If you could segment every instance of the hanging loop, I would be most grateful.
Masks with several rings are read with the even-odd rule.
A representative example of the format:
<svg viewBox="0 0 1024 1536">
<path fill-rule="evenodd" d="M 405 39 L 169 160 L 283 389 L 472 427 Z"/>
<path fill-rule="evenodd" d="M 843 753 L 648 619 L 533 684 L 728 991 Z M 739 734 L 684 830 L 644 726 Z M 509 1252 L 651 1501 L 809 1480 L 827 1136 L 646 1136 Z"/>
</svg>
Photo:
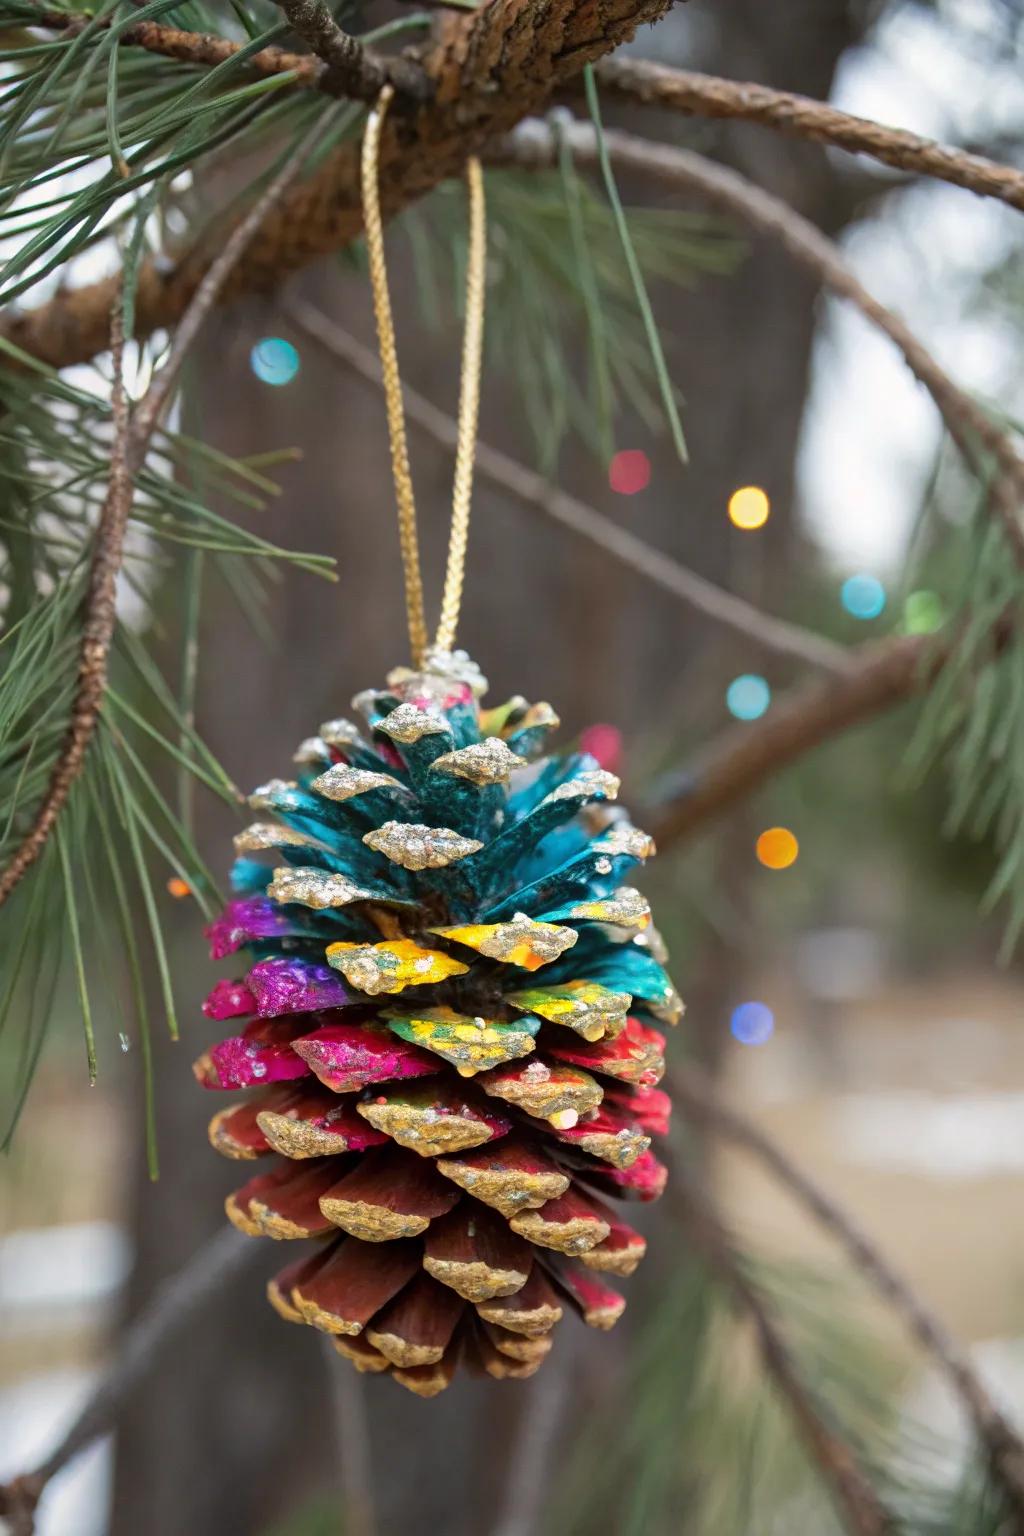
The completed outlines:
<svg viewBox="0 0 1024 1536">
<path fill-rule="evenodd" d="M 467 161 L 466 172 L 469 197 L 469 236 L 457 443 L 450 534 L 440 618 L 434 642 L 431 647 L 426 623 L 414 493 L 408 455 L 402 392 L 386 268 L 379 186 L 380 143 L 385 118 L 393 93 L 392 87 L 386 84 L 367 119 L 362 148 L 361 175 L 365 231 L 391 451 L 411 655 L 415 665 L 422 666 L 429 650 L 450 651 L 454 646 L 464 584 L 482 370 L 486 255 L 486 217 L 482 168 L 476 156 Z"/>
</svg>

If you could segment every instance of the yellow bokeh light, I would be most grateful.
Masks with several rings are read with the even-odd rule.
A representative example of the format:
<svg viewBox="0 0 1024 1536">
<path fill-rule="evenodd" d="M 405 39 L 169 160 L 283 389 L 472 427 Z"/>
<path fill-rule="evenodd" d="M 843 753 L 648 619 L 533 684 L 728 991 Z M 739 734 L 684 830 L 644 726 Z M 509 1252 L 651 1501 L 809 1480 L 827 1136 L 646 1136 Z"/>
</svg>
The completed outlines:
<svg viewBox="0 0 1024 1536">
<path fill-rule="evenodd" d="M 770 502 L 765 490 L 756 486 L 745 486 L 734 491 L 728 502 L 728 514 L 731 522 L 738 528 L 746 531 L 760 529 L 766 522 L 770 512 Z"/>
<path fill-rule="evenodd" d="M 771 870 L 783 870 L 795 863 L 799 852 L 798 840 L 789 829 L 782 827 L 773 827 L 762 832 L 756 840 L 756 855 L 761 864 Z"/>
</svg>

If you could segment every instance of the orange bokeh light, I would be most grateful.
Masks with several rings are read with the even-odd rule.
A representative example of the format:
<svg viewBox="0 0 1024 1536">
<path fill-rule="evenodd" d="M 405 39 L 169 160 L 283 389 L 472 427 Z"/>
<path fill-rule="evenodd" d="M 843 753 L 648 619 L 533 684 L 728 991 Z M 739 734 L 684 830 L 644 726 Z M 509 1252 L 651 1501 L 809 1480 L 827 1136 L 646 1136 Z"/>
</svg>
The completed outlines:
<svg viewBox="0 0 1024 1536">
<path fill-rule="evenodd" d="M 770 870 L 781 870 L 788 868 L 796 861 L 799 851 L 798 840 L 790 830 L 784 827 L 773 827 L 762 832 L 756 840 L 756 854 L 760 863 Z"/>
<path fill-rule="evenodd" d="M 180 899 L 190 896 L 192 894 L 190 886 L 184 880 L 179 877 L 170 877 L 166 883 L 166 889 L 173 898 Z"/>
<path fill-rule="evenodd" d="M 770 512 L 770 502 L 765 490 L 756 486 L 745 486 L 734 491 L 728 502 L 728 515 L 733 525 L 742 530 L 747 531 L 759 529 L 766 523 Z"/>
</svg>

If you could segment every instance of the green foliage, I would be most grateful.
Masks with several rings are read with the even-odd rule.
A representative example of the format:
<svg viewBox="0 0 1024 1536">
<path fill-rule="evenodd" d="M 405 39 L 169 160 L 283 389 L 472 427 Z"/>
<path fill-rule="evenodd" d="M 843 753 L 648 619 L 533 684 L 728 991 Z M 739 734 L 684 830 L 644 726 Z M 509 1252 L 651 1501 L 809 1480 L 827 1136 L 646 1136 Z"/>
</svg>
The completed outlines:
<svg viewBox="0 0 1024 1536">
<path fill-rule="evenodd" d="M 116 630 L 110 685 L 82 778 L 76 783 L 53 838 L 8 904 L 0 930 L 0 1044 L 15 1070 L 3 1073 L 9 1099 L 0 1109 L 0 1143 L 9 1144 L 38 1059 L 48 1016 L 64 968 L 72 975 L 82 1017 L 90 1077 L 111 1038 L 109 1007 L 93 1007 L 97 979 L 103 999 L 124 993 L 122 1034 L 139 1037 L 148 1083 L 148 1022 L 142 983 L 143 956 L 153 954 L 168 1026 L 176 1031 L 173 991 L 155 886 L 158 871 L 185 881 L 203 913 L 211 915 L 220 896 L 193 842 L 187 816 L 176 813 L 160 782 L 164 765 L 237 807 L 239 793 L 191 726 L 190 683 L 178 697 L 149 650 L 150 608 L 158 588 L 185 583 L 186 636 L 198 623 L 194 562 L 203 557 L 251 589 L 284 560 L 311 574 L 330 575 L 329 559 L 286 550 L 214 508 L 215 501 L 244 513 L 264 513 L 278 489 L 263 471 L 284 455 L 263 455 L 258 462 L 232 459 L 188 436 L 161 430 L 137 481 L 123 570 L 125 619 Z M 110 402 L 7 348 L 0 380 L 0 454 L 7 493 L 0 538 L 0 868 L 6 867 L 32 825 L 64 746 L 75 695 L 94 526 L 106 492 L 112 441 Z M 155 1172 L 155 1138 L 149 1125 L 149 1155 Z M 140 352 L 143 374 L 152 361 Z"/>
<path fill-rule="evenodd" d="M 994 845 L 997 862 L 985 899 L 988 908 L 1004 901 L 1008 915 L 1003 945 L 1004 959 L 1011 955 L 1024 928 L 1024 639 L 1021 632 L 1020 572 L 1002 525 L 990 507 L 987 488 L 981 489 L 972 519 L 953 535 L 959 546 L 960 586 L 951 593 L 952 609 L 948 632 L 957 638 L 952 653 L 926 699 L 910 757 L 910 770 L 921 774 L 939 757 L 947 764 L 952 793 L 943 831 Z"/>
<path fill-rule="evenodd" d="M 652 354 L 646 322 L 638 306 L 633 270 L 623 259 L 622 230 L 626 220 L 576 170 L 564 147 L 559 171 L 551 174 L 488 170 L 487 181 L 489 267 L 486 344 L 490 367 L 514 382 L 545 473 L 554 471 L 561 446 L 574 433 L 605 464 L 613 451 L 615 413 L 627 404 L 656 432 L 666 420 L 665 387 L 676 404 L 658 355 Z M 679 209 L 633 208 L 628 213 L 629 241 L 638 267 L 650 282 L 690 289 L 704 277 L 730 275 L 742 257 L 742 245 L 713 218 Z M 460 301 L 466 255 L 464 196 L 460 187 L 445 185 L 424 205 L 408 210 L 399 221 L 411 241 L 423 317 L 437 331 L 447 310 L 443 295 L 451 273 Z"/>
<path fill-rule="evenodd" d="M 105 0 L 94 14 L 70 5 L 67 13 L 89 17 L 82 29 L 53 34 L 41 42 L 24 40 L 35 9 L 30 0 L 0 0 L 0 28 L 16 45 L 0 50 L 0 61 L 10 69 L 0 109 L 0 234 L 19 243 L 0 271 L 0 302 L 7 302 L 133 218 L 140 192 L 159 185 L 158 219 L 165 224 L 189 193 L 180 176 L 219 150 L 241 158 L 273 135 L 273 143 L 302 136 L 319 116 L 325 120 L 316 155 L 325 155 L 358 114 L 310 90 L 293 90 L 293 72 L 252 80 L 245 63 L 257 51 L 281 41 L 288 31 L 277 7 L 261 0 L 242 8 L 188 0 L 155 0 L 138 8 L 121 0 Z M 212 68 L 118 44 L 123 32 L 148 20 L 214 34 L 238 43 L 238 51 Z M 414 13 L 363 35 L 366 42 L 424 27 L 425 17 Z"/>
<path fill-rule="evenodd" d="M 806 1454 L 787 1409 L 761 1365 L 751 1335 L 718 1283 L 685 1249 L 663 1276 L 663 1290 L 620 1372 L 574 1429 L 566 1476 L 558 1480 L 543 1530 L 598 1536 L 612 1528 L 624 1536 L 715 1536 L 839 1536 L 843 1529 L 818 1470 Z M 872 1339 L 856 1293 L 836 1275 L 738 1255 L 782 1332 L 812 1399 L 859 1459 L 905 1536 L 1008 1536 L 1007 1514 L 989 1479 L 972 1456 L 960 1474 L 956 1472 L 959 1451 L 900 1412 L 905 1375 Z"/>
</svg>

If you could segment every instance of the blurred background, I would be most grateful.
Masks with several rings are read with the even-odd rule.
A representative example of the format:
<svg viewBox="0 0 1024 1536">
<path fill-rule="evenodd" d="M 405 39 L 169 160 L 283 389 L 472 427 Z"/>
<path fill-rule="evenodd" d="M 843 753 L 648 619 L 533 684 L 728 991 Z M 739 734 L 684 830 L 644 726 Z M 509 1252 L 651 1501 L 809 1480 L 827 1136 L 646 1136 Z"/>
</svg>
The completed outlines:
<svg viewBox="0 0 1024 1536">
<path fill-rule="evenodd" d="M 1024 1416 L 1024 1039 L 1020 959 L 999 960 L 1006 913 L 981 910 L 994 849 L 946 827 L 950 798 L 945 766 L 913 751 L 919 708 L 909 705 L 817 751 L 726 817 L 666 849 L 644 877 L 689 1011 L 673 1042 L 851 1210 L 971 1350 L 998 1397 Z M 40 1536 L 318 1536 L 432 1529 L 473 1536 L 549 1531 L 827 1536 L 835 1520 L 728 1310 L 666 1207 L 642 1213 L 651 1251 L 614 1336 L 564 1332 L 557 1358 L 531 1383 L 458 1381 L 437 1403 L 409 1400 L 386 1381 L 340 1378 L 313 1335 L 287 1328 L 264 1304 L 261 1279 L 279 1258 L 261 1251 L 213 1297 L 133 1397 L 117 1430 L 54 1481 L 39 1511 Z M 625 393 L 610 446 L 577 431 L 580 335 L 571 317 L 558 340 L 571 367 L 561 386 L 539 342 L 552 316 L 509 330 L 494 299 L 481 433 L 660 549 L 757 604 L 848 644 L 937 628 L 954 603 L 968 500 L 931 404 L 887 342 L 818 292 L 778 249 L 649 184 L 621 185 L 648 253 L 652 297 L 683 415 L 692 462 L 683 469 L 639 390 Z M 322 262 L 274 298 L 238 302 L 216 316 L 189 369 L 182 421 L 234 456 L 294 445 L 303 457 L 275 472 L 283 492 L 257 526 L 266 537 L 337 558 L 338 584 L 286 569 L 260 612 L 210 577 L 199 651 L 198 727 L 237 782 L 249 787 L 283 771 L 296 744 L 404 657 L 405 642 L 382 400 L 290 317 L 300 297 L 372 345 L 369 291 L 357 258 Z M 17 1136 L 0 1166 L 0 1479 L 34 1463 L 88 1393 L 127 1319 L 218 1227 L 236 1172 L 210 1152 L 204 1127 L 212 1109 L 189 1066 L 216 1033 L 198 1009 L 211 980 L 195 902 L 172 883 L 155 888 L 179 987 L 180 1043 L 152 1029 L 160 1181 L 147 1178 L 139 1040 L 99 1017 L 100 1079 L 89 1089 L 71 979 L 64 979 Z M 797 671 L 722 630 L 479 481 L 460 639 L 490 678 L 492 703 L 517 692 L 555 705 L 567 739 L 591 729 L 641 825 L 652 825 L 702 748 L 739 721 L 755 726 Z M 693 0 L 631 46 L 639 55 L 807 93 L 869 117 L 1018 161 L 1024 129 L 1021 6 L 1005 1 Z M 694 146 L 746 172 L 836 238 L 871 291 L 905 316 L 957 380 L 1011 417 L 1020 407 L 1021 231 L 1013 210 L 749 126 L 665 120 L 608 102 L 607 120 Z M 992 1531 L 941 1498 L 962 1479 L 968 1437 L 945 1391 L 795 1203 L 745 1155 L 713 1143 L 692 1152 L 793 1328 L 797 1347 L 888 1478 L 922 1494 L 913 1529 Z M 446 188 L 388 234 L 403 370 L 409 383 L 452 412 L 458 385 L 457 273 L 429 260 L 431 218 L 461 224 L 461 193 Z M 490 172 L 492 290 L 527 289 L 544 253 L 519 208 L 515 175 Z M 433 443 L 412 437 L 430 591 L 441 582 L 451 465 Z M 180 643 L 180 595 L 169 582 L 137 615 L 169 658 Z M 198 799 L 199 846 L 215 870 L 226 868 L 234 824 Z"/>
</svg>

